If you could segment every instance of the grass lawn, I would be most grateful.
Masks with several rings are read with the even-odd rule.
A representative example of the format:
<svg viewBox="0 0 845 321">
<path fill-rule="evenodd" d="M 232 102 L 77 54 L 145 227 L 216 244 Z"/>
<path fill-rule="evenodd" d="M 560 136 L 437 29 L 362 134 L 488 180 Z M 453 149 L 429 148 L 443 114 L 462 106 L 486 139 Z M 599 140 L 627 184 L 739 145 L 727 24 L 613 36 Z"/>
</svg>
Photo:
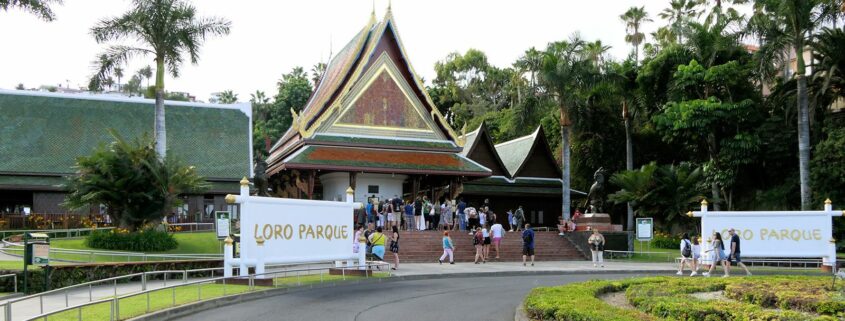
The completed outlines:
<svg viewBox="0 0 845 321">
<path fill-rule="evenodd" d="M 664 249 L 653 246 L 649 247 L 647 242 L 642 242 L 634 241 L 634 251 L 639 252 L 655 252 L 657 253 L 641 254 L 636 254 L 629 258 L 620 258 L 620 260 L 629 260 L 633 262 L 651 262 L 660 263 L 673 262 L 676 257 L 680 256 L 679 250 L 673 249 Z"/>
<path fill-rule="evenodd" d="M 178 233 L 174 235 L 179 244 L 177 248 L 172 250 L 161 252 L 155 252 L 153 253 L 172 254 L 218 254 L 222 252 L 221 242 L 217 240 L 214 232 L 203 232 L 201 233 Z M 83 237 L 76 239 L 63 239 L 51 241 L 51 246 L 57 248 L 83 250 L 99 250 L 85 246 Z"/>
<path fill-rule="evenodd" d="M 202 284 L 179 287 L 172 289 L 165 289 L 153 291 L 148 294 L 141 294 L 120 299 L 119 306 L 119 319 L 123 320 L 159 310 L 190 303 L 224 296 L 224 286 L 220 284 Z M 81 315 L 84 320 L 109 320 L 111 303 L 101 303 L 82 308 Z M 284 287 L 321 283 L 321 275 L 304 275 L 297 278 L 296 276 L 277 278 L 274 281 L 276 287 Z M 80 311 L 75 309 L 51 316 L 45 320 L 69 321 L 78 319 Z M 230 295 L 246 292 L 250 289 L 244 285 L 227 285 L 225 287 L 225 295 Z M 322 282 L 343 282 L 343 276 L 323 274 Z M 379 278 L 389 276 L 386 272 L 375 273 L 372 277 Z M 271 289 L 273 287 L 262 287 L 256 286 L 254 290 L 259 291 Z M 359 280 L 363 277 L 355 277 L 347 276 L 346 281 Z M 149 308 L 147 301 L 149 295 Z"/>
</svg>

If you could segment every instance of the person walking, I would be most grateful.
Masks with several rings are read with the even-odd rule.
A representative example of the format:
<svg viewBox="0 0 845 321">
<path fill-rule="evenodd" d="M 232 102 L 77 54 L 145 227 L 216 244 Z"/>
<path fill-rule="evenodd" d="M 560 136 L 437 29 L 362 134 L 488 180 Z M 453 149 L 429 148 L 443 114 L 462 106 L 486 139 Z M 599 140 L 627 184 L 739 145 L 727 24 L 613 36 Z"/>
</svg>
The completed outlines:
<svg viewBox="0 0 845 321">
<path fill-rule="evenodd" d="M 678 272 L 675 274 L 679 275 L 683 275 L 683 269 L 686 264 L 689 263 L 691 272 L 695 273 L 694 269 L 693 248 L 688 233 L 684 233 L 680 241 L 680 248 L 681 258 Z"/>
<path fill-rule="evenodd" d="M 483 250 L 483 241 L 484 241 L 482 232 L 480 227 L 475 229 L 473 236 L 473 244 L 476 250 L 475 255 L 474 263 L 477 264 L 481 263 L 485 263 L 484 259 Z"/>
<path fill-rule="evenodd" d="M 728 268 L 730 268 L 730 264 L 733 263 L 742 268 L 743 268 L 748 277 L 752 275 L 745 264 L 741 261 L 740 250 L 740 238 L 733 228 L 730 228 L 728 232 L 731 236 L 729 261 Z"/>
<path fill-rule="evenodd" d="M 455 247 L 453 241 L 449 235 L 449 231 L 445 230 L 443 233 L 442 244 L 443 249 L 443 253 L 439 259 L 439 262 L 441 265 L 448 254 L 450 264 L 454 264 L 454 251 Z"/>
<path fill-rule="evenodd" d="M 531 262 L 531 266 L 534 266 L 535 250 L 535 241 L 534 243 L 535 234 L 533 230 L 529 224 L 525 224 L 523 233 L 522 231 L 523 247 L 523 266 L 526 266 L 526 260 L 530 255 Z"/>
<path fill-rule="evenodd" d="M 404 208 L 405 212 L 405 221 L 406 229 L 407 231 L 411 231 L 415 230 L 414 226 L 415 222 L 414 215 L 414 206 L 411 201 L 407 201 L 406 204 Z"/>
<path fill-rule="evenodd" d="M 386 239 L 383 233 L 383 229 L 381 227 L 377 227 L 374 233 L 370 234 L 369 239 L 372 246 L 372 251 L 373 255 L 377 257 L 380 261 L 384 261 L 385 247 L 384 247 Z"/>
<path fill-rule="evenodd" d="M 496 259 L 500 259 L 500 244 L 505 232 L 503 225 L 498 222 L 492 226 L 491 229 L 492 243 L 495 249 L 496 253 Z"/>
<path fill-rule="evenodd" d="M 604 236 L 596 229 L 592 229 L 592 235 L 588 238 L 588 242 L 590 246 L 592 256 L 592 260 L 594 267 L 599 266 L 604 267 L 603 260 L 603 252 L 605 241 Z"/>
<path fill-rule="evenodd" d="M 485 263 L 488 260 L 489 256 L 489 252 L 491 245 L 491 236 L 489 231 L 486 226 L 487 225 L 482 225 L 483 243 L 483 251 L 484 259 Z"/>
<path fill-rule="evenodd" d="M 363 225 L 360 224 L 356 226 L 356 229 L 353 240 L 353 253 L 360 253 L 358 252 L 364 249 L 360 249 L 359 239 L 364 233 L 364 229 Z"/>
<path fill-rule="evenodd" d="M 365 211 L 369 228 L 372 229 L 375 225 L 374 205 L 371 200 L 367 199 L 365 195 L 365 199 L 364 197 L 366 203 L 365 207 Z"/>
<path fill-rule="evenodd" d="M 692 257 L 693 270 L 689 276 L 694 276 L 698 274 L 699 266 L 701 259 L 701 252 L 700 237 L 692 237 L 692 251 L 693 259 Z"/>
<path fill-rule="evenodd" d="M 440 230 L 442 211 L 443 207 L 442 205 L 444 200 L 442 199 L 433 204 L 433 214 L 431 224 L 432 225 L 431 229 L 434 230 Z"/>
<path fill-rule="evenodd" d="M 516 231 L 520 231 L 518 230 L 523 226 L 525 219 L 524 212 L 522 206 L 520 205 L 514 214 L 514 222 L 516 227 Z"/>
<path fill-rule="evenodd" d="M 464 231 L 467 230 L 467 219 L 466 215 L 465 210 L 467 206 L 463 199 L 464 198 L 460 198 L 457 205 L 457 219 L 460 231 Z"/>
<path fill-rule="evenodd" d="M 391 227 L 385 225 L 387 213 L 387 209 L 386 202 L 383 201 L 378 203 L 377 212 L 378 213 L 377 218 L 377 226 L 381 227 L 385 229 L 389 229 Z"/>
<path fill-rule="evenodd" d="M 397 196 L 399 195 L 394 195 L 394 197 L 392 200 L 392 207 L 394 218 L 392 225 L 395 226 L 401 227 L 402 216 L 403 210 L 403 204 L 402 200 Z"/>
<path fill-rule="evenodd" d="M 424 203 L 421 197 L 417 196 L 414 202 L 413 203 L 413 222 L 414 230 L 421 230 L 420 225 L 421 227 L 421 223 L 423 220 L 422 216 L 423 214 L 423 207 Z"/>
<path fill-rule="evenodd" d="M 442 229 L 447 231 L 451 229 L 452 221 L 451 201 L 447 197 L 441 205 L 441 213 L 440 224 Z"/>
<path fill-rule="evenodd" d="M 510 208 L 507 212 L 507 214 L 508 220 L 507 220 L 509 231 L 512 232 L 514 231 L 514 224 L 515 226 L 514 219 L 514 215 L 512 210 Z"/>
<path fill-rule="evenodd" d="M 393 270 L 397 270 L 399 265 L 399 241 L 400 237 L 398 229 L 395 225 L 392 229 L 390 245 L 390 250 L 393 254 L 394 260 L 394 265 L 392 268 Z"/>
<path fill-rule="evenodd" d="M 703 273 L 703 276 L 709 277 L 715 268 L 717 264 L 722 264 L 725 273 L 723 277 L 729 277 L 729 269 L 724 251 L 724 247 L 722 237 L 719 232 L 714 232 L 713 237 L 712 245 L 710 250 L 711 262 L 710 267 L 708 271 Z"/>
</svg>

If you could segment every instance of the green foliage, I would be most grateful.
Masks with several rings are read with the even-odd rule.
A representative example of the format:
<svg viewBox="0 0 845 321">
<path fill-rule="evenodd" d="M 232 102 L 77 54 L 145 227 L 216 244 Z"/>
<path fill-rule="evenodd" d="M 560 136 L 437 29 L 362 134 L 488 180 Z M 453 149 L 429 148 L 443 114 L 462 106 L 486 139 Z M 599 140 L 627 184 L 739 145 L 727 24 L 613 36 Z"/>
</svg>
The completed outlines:
<svg viewBox="0 0 845 321">
<path fill-rule="evenodd" d="M 222 104 L 232 104 L 237 103 L 238 99 L 238 95 L 231 90 L 226 90 L 222 92 L 221 91 L 219 98 L 219 103 Z"/>
<path fill-rule="evenodd" d="M 11 8 L 17 8 L 31 13 L 46 21 L 52 21 L 55 19 L 55 15 L 50 6 L 53 4 L 62 4 L 62 0 L 0 0 L 0 10 L 7 11 Z"/>
<path fill-rule="evenodd" d="M 154 144 L 146 135 L 130 143 L 121 138 L 116 132 L 110 131 L 115 141 L 108 145 L 100 145 L 92 155 L 77 158 L 77 172 L 69 178 L 65 188 L 70 191 L 64 205 L 71 209 L 85 208 L 91 204 L 103 204 L 107 207 L 108 213 L 119 225 L 133 231 L 146 224 L 159 222 L 173 206 L 178 205 L 178 194 L 201 191 L 207 187 L 207 183 L 196 172 L 193 166 L 185 166 L 177 159 L 171 156 L 161 160 L 155 150 Z"/>
<path fill-rule="evenodd" d="M 608 199 L 613 202 L 619 204 L 630 202 L 635 211 L 636 216 L 654 217 L 657 223 L 669 227 L 673 224 L 688 225 L 692 223 L 684 214 L 696 203 L 701 199 L 704 188 L 702 184 L 702 169 L 685 162 L 679 165 L 663 165 L 659 166 L 654 163 L 644 165 L 638 170 L 619 172 L 611 176 L 610 183 L 620 188 L 620 190 L 609 195 Z"/>
<path fill-rule="evenodd" d="M 271 145 L 279 140 L 291 124 L 292 117 L 291 110 L 298 112 L 302 110 L 308 101 L 312 91 L 312 85 L 302 67 L 295 67 L 288 73 L 283 75 L 277 83 L 278 92 L 274 97 L 274 101 L 270 102 L 263 92 L 257 92 L 251 95 L 251 101 L 253 105 L 254 119 L 254 147 L 257 155 L 268 155 Z"/>
<path fill-rule="evenodd" d="M 172 235 L 165 231 L 159 231 L 151 228 L 130 233 L 121 231 L 111 230 L 101 230 L 95 231 L 86 237 L 85 241 L 85 245 L 91 248 L 97 249 L 142 252 L 158 252 L 171 250 L 178 247 L 178 243 Z"/>
<path fill-rule="evenodd" d="M 845 205 L 845 166 L 841 166 L 845 163 L 845 127 L 830 127 L 827 131 L 827 138 L 816 145 L 811 164 L 811 176 L 813 184 L 813 189 L 816 193 L 816 197 L 815 204 L 823 204 L 825 199 L 831 199 L 834 204 Z M 845 218 L 841 217 L 834 217 L 834 238 L 838 240 L 845 240 Z M 845 248 L 845 243 L 840 243 L 839 248 Z"/>
</svg>

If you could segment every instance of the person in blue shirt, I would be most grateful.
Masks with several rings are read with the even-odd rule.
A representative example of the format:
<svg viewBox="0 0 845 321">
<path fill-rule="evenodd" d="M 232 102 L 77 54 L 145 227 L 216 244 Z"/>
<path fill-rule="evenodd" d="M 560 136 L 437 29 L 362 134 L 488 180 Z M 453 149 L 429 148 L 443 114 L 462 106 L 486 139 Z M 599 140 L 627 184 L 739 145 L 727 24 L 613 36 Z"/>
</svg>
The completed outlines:
<svg viewBox="0 0 845 321">
<path fill-rule="evenodd" d="M 415 229 L 414 226 L 415 222 L 414 217 L 414 206 L 412 202 L 408 201 L 404 207 L 405 213 L 406 225 L 406 229 L 407 231 L 411 231 Z"/>
<path fill-rule="evenodd" d="M 526 260 L 530 255 L 531 262 L 531 266 L 534 266 L 535 251 L 534 250 L 535 244 L 534 240 L 536 236 L 532 228 L 531 230 L 530 224 L 525 224 L 525 229 L 522 234 L 523 242 L 523 265 L 526 266 Z"/>
<path fill-rule="evenodd" d="M 458 211 L 458 215 L 459 227 L 461 231 L 465 231 L 466 229 L 466 215 L 464 211 L 467 206 L 467 205 L 461 197 L 457 205 Z"/>
<path fill-rule="evenodd" d="M 366 203 L 365 210 L 367 218 L 367 222 L 370 229 L 374 229 L 373 228 L 375 221 L 374 214 L 374 210 L 373 212 L 374 207 L 371 201 L 366 199 L 366 197 L 365 196 Z"/>
</svg>

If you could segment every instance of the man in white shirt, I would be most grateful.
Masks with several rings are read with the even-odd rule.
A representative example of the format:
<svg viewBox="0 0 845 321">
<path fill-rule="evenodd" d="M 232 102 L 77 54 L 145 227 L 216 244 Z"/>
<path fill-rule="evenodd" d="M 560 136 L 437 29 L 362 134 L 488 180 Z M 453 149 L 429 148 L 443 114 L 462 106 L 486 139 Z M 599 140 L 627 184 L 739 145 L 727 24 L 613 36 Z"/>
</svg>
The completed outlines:
<svg viewBox="0 0 845 321">
<path fill-rule="evenodd" d="M 491 229 L 492 238 L 492 242 L 496 251 L 496 259 L 499 259 L 499 249 L 500 243 L 505 233 L 503 226 L 499 223 L 498 222 L 492 226 Z"/>
</svg>

